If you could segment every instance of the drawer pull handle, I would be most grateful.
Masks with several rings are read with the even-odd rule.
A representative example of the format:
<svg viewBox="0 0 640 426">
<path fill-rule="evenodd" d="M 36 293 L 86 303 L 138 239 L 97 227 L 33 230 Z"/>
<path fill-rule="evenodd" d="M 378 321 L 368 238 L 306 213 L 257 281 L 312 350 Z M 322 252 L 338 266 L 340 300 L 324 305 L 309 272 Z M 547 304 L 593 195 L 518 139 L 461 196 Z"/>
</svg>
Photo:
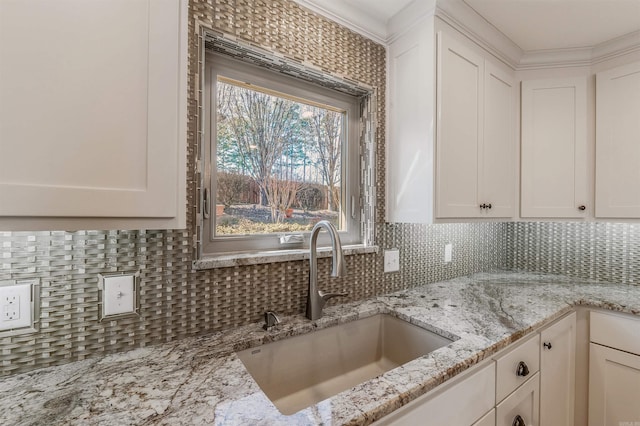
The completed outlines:
<svg viewBox="0 0 640 426">
<path fill-rule="evenodd" d="M 528 374 L 529 376 L 529 371 L 528 367 L 525 362 L 521 361 L 520 361 L 517 367 L 516 374 L 516 375 L 522 377 L 526 377 Z"/>
<path fill-rule="evenodd" d="M 542 344 L 544 345 L 543 346 L 548 349 L 550 349 L 548 350 L 552 349 L 552 345 L 551 342 L 546 342 Z"/>
<path fill-rule="evenodd" d="M 516 415 L 512 423 L 512 426 L 526 426 L 526 425 L 524 421 L 520 415 Z"/>
<path fill-rule="evenodd" d="M 584 205 L 580 205 L 579 207 L 578 205 L 578 210 L 582 211 L 586 210 L 586 206 Z"/>
</svg>

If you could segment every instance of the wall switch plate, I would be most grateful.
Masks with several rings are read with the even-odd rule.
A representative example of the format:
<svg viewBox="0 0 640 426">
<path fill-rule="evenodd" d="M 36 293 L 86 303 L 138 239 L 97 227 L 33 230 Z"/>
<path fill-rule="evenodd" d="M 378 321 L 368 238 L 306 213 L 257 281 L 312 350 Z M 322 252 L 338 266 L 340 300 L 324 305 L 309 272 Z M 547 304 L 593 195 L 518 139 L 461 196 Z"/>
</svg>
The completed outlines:
<svg viewBox="0 0 640 426">
<path fill-rule="evenodd" d="M 27 282 L 15 283 L 11 282 L 6 285 L 0 285 L 0 331 L 7 330 L 12 330 L 33 327 L 32 282 Z"/>
<path fill-rule="evenodd" d="M 446 243 L 448 244 L 445 244 L 444 258 L 444 262 L 447 263 L 452 261 L 452 244 L 450 243 Z"/>
<path fill-rule="evenodd" d="M 102 317 L 104 318 L 129 314 L 137 314 L 137 297 L 136 274 L 118 274 L 116 275 L 105 275 L 100 277 L 100 285 L 102 292 Z"/>
<path fill-rule="evenodd" d="M 384 251 L 384 272 L 395 272 L 400 270 L 399 262 L 399 249 L 390 249 Z"/>
</svg>

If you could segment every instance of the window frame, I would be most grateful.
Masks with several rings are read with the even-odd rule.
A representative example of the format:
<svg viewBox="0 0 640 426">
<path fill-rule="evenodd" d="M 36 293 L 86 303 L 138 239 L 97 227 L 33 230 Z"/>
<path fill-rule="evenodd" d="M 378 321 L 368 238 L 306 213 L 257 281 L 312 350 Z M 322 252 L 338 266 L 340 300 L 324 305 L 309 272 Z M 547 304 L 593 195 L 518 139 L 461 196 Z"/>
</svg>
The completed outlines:
<svg viewBox="0 0 640 426">
<path fill-rule="evenodd" d="M 344 205 L 341 210 L 342 220 L 347 229 L 338 231 L 343 245 L 361 244 L 363 240 L 361 222 L 361 192 L 360 171 L 361 167 L 360 150 L 361 141 L 360 128 L 361 98 L 314 84 L 217 53 L 206 52 L 204 67 L 204 101 L 202 111 L 204 118 L 202 153 L 203 163 L 203 190 L 209 194 L 204 210 L 210 212 L 207 219 L 202 214 L 201 257 L 238 253 L 249 253 L 253 252 L 294 250 L 308 248 L 309 244 L 310 231 L 302 232 L 304 239 L 302 244 L 292 245 L 279 243 L 279 236 L 301 233 L 296 232 L 261 234 L 215 236 L 214 232 L 216 224 L 215 203 L 217 167 L 215 143 L 217 130 L 216 115 L 211 112 L 217 110 L 216 85 L 218 74 L 223 77 L 312 102 L 346 111 L 346 150 L 343 146 L 341 161 L 341 189 Z M 320 232 L 318 246 L 330 246 L 330 240 L 325 232 Z"/>
</svg>

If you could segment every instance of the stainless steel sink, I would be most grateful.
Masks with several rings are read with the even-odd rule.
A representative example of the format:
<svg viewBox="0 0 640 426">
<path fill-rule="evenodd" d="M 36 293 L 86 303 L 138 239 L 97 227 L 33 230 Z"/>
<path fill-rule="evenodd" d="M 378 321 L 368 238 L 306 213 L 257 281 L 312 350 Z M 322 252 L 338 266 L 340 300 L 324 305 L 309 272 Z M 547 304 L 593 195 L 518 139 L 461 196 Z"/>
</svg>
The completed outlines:
<svg viewBox="0 0 640 426">
<path fill-rule="evenodd" d="M 390 315 L 381 314 L 242 351 L 237 354 L 257 383 L 278 409 L 285 415 L 291 414 L 446 345 L 453 341 Z"/>
</svg>

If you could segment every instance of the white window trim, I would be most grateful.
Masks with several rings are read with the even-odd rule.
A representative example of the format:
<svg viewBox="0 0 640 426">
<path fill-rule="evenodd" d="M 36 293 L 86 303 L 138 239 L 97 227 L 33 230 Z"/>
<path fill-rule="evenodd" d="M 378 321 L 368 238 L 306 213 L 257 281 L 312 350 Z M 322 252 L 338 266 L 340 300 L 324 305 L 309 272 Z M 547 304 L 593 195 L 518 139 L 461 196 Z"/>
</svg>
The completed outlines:
<svg viewBox="0 0 640 426">
<path fill-rule="evenodd" d="M 347 230 L 339 233 L 342 244 L 362 244 L 360 181 L 360 102 L 358 98 L 287 76 L 218 54 L 207 52 L 204 67 L 204 96 L 203 113 L 204 117 L 203 158 L 208 160 L 203 163 L 203 190 L 215 195 L 215 183 L 212 177 L 216 175 L 216 164 L 213 147 L 216 126 L 215 114 L 211 114 L 215 95 L 214 86 L 218 73 L 228 78 L 248 83 L 279 92 L 286 93 L 315 102 L 336 107 L 347 111 L 348 128 L 347 149 L 342 158 L 342 187 L 345 206 L 342 210 Z M 279 236 L 285 234 L 269 234 L 261 235 L 212 237 L 216 219 L 214 207 L 215 196 L 209 196 L 209 218 L 202 221 L 201 249 L 200 258 L 235 253 L 263 252 L 268 249 L 276 251 L 308 248 L 310 231 L 303 233 L 305 238 L 302 245 L 291 246 L 279 244 Z M 320 246 L 330 245 L 329 237 L 322 232 L 318 241 Z"/>
</svg>

